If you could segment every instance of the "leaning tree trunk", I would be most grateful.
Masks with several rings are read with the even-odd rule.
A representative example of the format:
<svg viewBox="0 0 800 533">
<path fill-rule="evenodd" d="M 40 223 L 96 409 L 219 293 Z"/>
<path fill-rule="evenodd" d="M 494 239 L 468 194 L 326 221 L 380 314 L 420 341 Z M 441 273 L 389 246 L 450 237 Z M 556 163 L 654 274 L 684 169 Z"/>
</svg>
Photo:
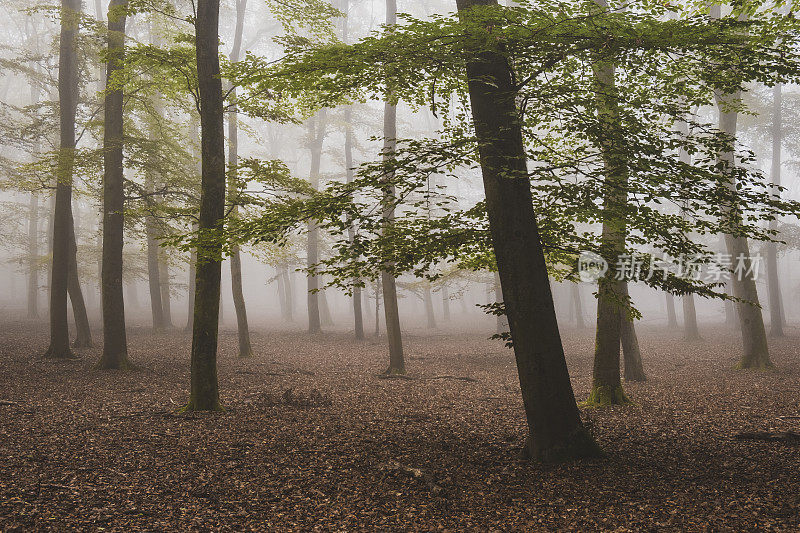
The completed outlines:
<svg viewBox="0 0 800 533">
<path fill-rule="evenodd" d="M 87 348 L 93 346 L 90 325 L 85 301 L 80 284 L 77 262 L 77 247 L 74 221 L 71 221 L 69 226 L 70 238 L 70 248 L 68 282 L 68 294 L 72 306 L 76 327 L 76 339 L 72 345 L 77 348 Z"/>
<path fill-rule="evenodd" d="M 202 171 L 198 245 L 198 254 L 191 362 L 191 389 L 190 398 L 185 410 L 221 410 L 217 373 L 217 360 L 222 252 L 222 235 L 224 219 L 226 175 L 223 100 L 219 60 L 219 0 L 199 0 L 195 25 L 199 102 L 201 121 Z"/>
<path fill-rule="evenodd" d="M 766 261 L 770 316 L 770 334 L 774 337 L 784 337 L 784 320 L 782 298 L 778 270 L 777 247 L 776 242 L 768 242 L 766 248 Z M 781 163 L 782 157 L 781 153 L 782 133 L 782 89 L 781 84 L 777 84 L 773 90 L 772 154 L 771 183 L 777 187 L 781 185 Z M 773 232 L 777 231 L 777 219 L 769 221 L 769 229 Z M 779 193 L 777 189 L 773 193 L 779 197 Z"/>
<path fill-rule="evenodd" d="M 617 260 L 625 251 L 626 227 L 623 212 L 627 203 L 627 189 L 628 179 L 627 162 L 622 148 L 623 136 L 620 122 L 618 96 L 615 80 L 615 65 L 607 60 L 599 59 L 594 63 L 595 99 L 600 130 L 598 141 L 603 161 L 605 177 L 604 181 L 603 222 L 601 238 L 601 248 L 610 254 L 605 258 L 611 266 L 616 264 Z M 625 310 L 620 307 L 619 298 L 626 293 L 626 284 L 616 280 L 614 269 L 610 269 L 598 282 L 597 325 L 594 360 L 592 390 L 586 402 L 587 406 L 606 406 L 614 404 L 624 405 L 630 403 L 622 387 L 620 371 L 620 353 L 622 314 Z M 595 0 L 602 10 L 608 9 L 605 0 Z"/>
<path fill-rule="evenodd" d="M 78 20 L 81 7 L 81 0 L 61 0 L 61 30 L 60 34 L 58 88 L 59 96 L 60 145 L 56 174 L 56 189 L 53 216 L 52 259 L 50 289 L 50 344 L 45 354 L 49 358 L 70 358 L 74 356 L 70 347 L 67 305 L 71 249 L 70 232 L 72 224 L 71 200 L 76 141 L 75 126 L 78 91 L 78 66 L 76 48 L 76 35 L 78 31 Z"/>
<path fill-rule="evenodd" d="M 242 282 L 242 272 L 240 248 L 236 243 L 231 246 L 231 259 L 230 263 L 232 292 L 237 322 L 238 344 L 239 357 L 249 357 L 253 355 Z M 238 154 L 238 119 L 236 105 L 236 87 L 230 89 L 231 100 L 235 103 L 228 117 L 228 131 L 229 161 L 232 184 L 230 188 L 230 194 L 235 195 L 238 190 L 237 176 Z M 239 61 L 241 50 L 243 29 L 247 0 L 236 0 L 236 23 L 233 47 L 230 56 L 231 64 Z M 238 198 L 233 198 L 234 206 L 231 214 L 234 219 L 238 214 Z"/>
<path fill-rule="evenodd" d="M 534 458 L 549 461 L 564 460 L 601 455 L 600 450 L 581 421 L 568 373 L 531 194 L 512 72 L 501 45 L 495 40 L 485 39 L 487 47 L 476 50 L 467 59 L 468 84 L 474 125 L 478 143 L 491 236 L 502 286 L 502 292 L 513 341 L 523 399 L 530 434 L 525 449 Z M 457 0 L 458 11 L 462 13 L 477 5 L 497 5 L 496 0 Z"/>
<path fill-rule="evenodd" d="M 104 126 L 103 229 L 102 266 L 101 288 L 103 325 L 103 352 L 97 367 L 104 369 L 128 369 L 132 366 L 128 358 L 125 318 L 123 276 L 124 210 L 123 121 L 123 90 L 121 85 L 114 85 L 115 89 L 106 86 Z M 116 81 L 116 75 L 124 66 L 127 0 L 110 0 L 108 17 L 108 48 L 106 80 Z"/>
<path fill-rule="evenodd" d="M 311 161 L 310 178 L 311 186 L 315 189 L 319 188 L 321 156 L 326 126 L 326 110 L 322 109 L 318 114 L 309 124 L 309 128 L 311 147 Z M 313 334 L 321 332 L 321 325 L 319 295 L 319 277 L 310 273 L 307 276 L 307 297 L 308 329 L 309 333 Z M 312 221 L 308 223 L 307 244 L 307 266 L 310 267 L 317 264 L 319 260 L 319 229 L 317 224 Z"/>
<path fill-rule="evenodd" d="M 621 329 L 620 334 L 624 365 L 624 377 L 626 381 L 646 381 L 646 375 L 643 368 L 642 358 L 637 336 L 635 330 L 634 322 L 630 315 L 629 309 L 624 309 L 621 315 Z M 627 282 L 624 283 L 623 296 L 626 301 L 630 301 Z"/>
</svg>

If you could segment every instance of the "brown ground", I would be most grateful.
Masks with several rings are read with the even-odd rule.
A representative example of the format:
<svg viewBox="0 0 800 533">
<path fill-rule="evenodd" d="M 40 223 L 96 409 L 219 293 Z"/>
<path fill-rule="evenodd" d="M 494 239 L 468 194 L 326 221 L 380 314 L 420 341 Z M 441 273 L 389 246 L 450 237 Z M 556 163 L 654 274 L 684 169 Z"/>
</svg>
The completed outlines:
<svg viewBox="0 0 800 533">
<path fill-rule="evenodd" d="M 421 378 L 446 375 L 476 378 L 476 382 L 455 380 L 382 380 L 375 377 L 385 364 L 384 345 L 373 340 L 357 344 L 342 334 L 307 338 L 297 333 L 254 333 L 257 356 L 247 361 L 234 358 L 235 335 L 226 332 L 222 341 L 219 374 L 226 414 L 175 416 L 174 411 L 188 398 L 188 338 L 181 334 L 152 335 L 144 329 L 130 332 L 131 356 L 143 369 L 130 374 L 91 370 L 98 350 L 85 351 L 83 361 L 59 363 L 39 359 L 47 344 L 45 327 L 23 321 L 0 324 L 0 426 L 0 527 L 6 531 L 48 529 L 181 531 L 185 530 L 485 530 L 800 530 L 800 445 L 737 441 L 731 437 L 741 430 L 799 430 L 800 420 L 778 420 L 778 415 L 800 415 L 800 359 L 796 337 L 771 343 L 778 372 L 732 371 L 738 349 L 736 335 L 726 331 L 706 332 L 707 342 L 687 344 L 674 332 L 641 331 L 648 383 L 626 385 L 636 406 L 584 412 L 608 456 L 606 460 L 551 466 L 523 463 L 516 459 L 525 431 L 512 355 L 498 343 L 480 335 L 407 336 L 410 374 Z M 590 382 L 591 334 L 564 333 L 576 397 L 586 398 Z M 393 463 L 422 470 L 423 477 L 397 470 Z"/>
</svg>

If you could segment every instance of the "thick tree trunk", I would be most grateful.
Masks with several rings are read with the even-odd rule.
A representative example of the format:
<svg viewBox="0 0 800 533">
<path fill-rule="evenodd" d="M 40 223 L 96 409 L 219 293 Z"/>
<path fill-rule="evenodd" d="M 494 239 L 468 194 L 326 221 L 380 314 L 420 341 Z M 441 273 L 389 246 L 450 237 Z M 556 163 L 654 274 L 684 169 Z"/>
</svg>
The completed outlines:
<svg viewBox="0 0 800 533">
<path fill-rule="evenodd" d="M 50 287 L 50 344 L 45 354 L 48 358 L 70 358 L 74 357 L 70 347 L 67 306 L 67 296 L 69 281 L 71 246 L 70 233 L 73 222 L 72 217 L 71 201 L 76 139 L 75 125 L 78 91 L 78 66 L 75 40 L 78 29 L 78 20 L 81 7 L 81 0 L 61 0 L 61 27 L 59 51 L 59 72 L 58 77 L 60 134 L 60 148 L 56 176 L 56 189 L 53 214 L 52 259 Z"/>
<path fill-rule="evenodd" d="M 225 142 L 222 89 L 219 60 L 219 0 L 199 0 L 195 25 L 198 81 L 201 124 L 202 172 L 195 302 L 191 359 L 191 389 L 190 398 L 185 410 L 221 410 L 217 373 L 217 354 L 219 319 L 222 245 L 220 240 L 224 222 L 225 194 L 226 179 L 225 172 Z"/>
<path fill-rule="evenodd" d="M 104 127 L 103 230 L 101 292 L 102 298 L 103 334 L 104 339 L 102 356 L 97 366 L 103 369 L 128 369 L 132 366 L 128 359 L 123 284 L 124 202 L 123 131 L 123 88 L 112 89 L 106 88 Z M 106 79 L 114 80 L 115 73 L 121 70 L 124 65 L 127 0 L 111 0 L 109 7 L 108 26 L 108 54 Z"/>
<path fill-rule="evenodd" d="M 646 381 L 646 375 L 643 368 L 642 358 L 634 323 L 627 309 L 621 313 L 621 329 L 620 334 L 624 365 L 624 377 L 626 381 Z M 624 283 L 624 294 L 625 299 L 629 299 L 629 295 L 627 283 Z"/>
<path fill-rule="evenodd" d="M 478 142 L 490 229 L 516 358 L 525 410 L 530 433 L 526 448 L 531 457 L 547 461 L 554 461 L 599 456 L 601 452 L 581 421 L 569 377 L 559 330 L 527 174 L 526 157 L 510 68 L 498 44 L 496 49 L 479 49 L 467 62 L 468 83 L 474 124 Z M 477 5 L 497 5 L 496 0 L 457 0 L 458 11 L 463 12 Z"/>
<path fill-rule="evenodd" d="M 694 295 L 690 293 L 691 294 L 685 294 L 682 298 L 683 311 L 684 329 L 684 336 L 686 340 L 700 340 L 701 338 L 697 321 Z"/>
<path fill-rule="evenodd" d="M 784 337 L 784 320 L 782 298 L 778 270 L 777 245 L 773 241 L 766 244 L 766 260 L 770 315 L 770 334 L 774 337 Z M 781 153 L 782 133 L 782 84 L 777 84 L 773 90 L 773 112 L 772 137 L 772 158 L 771 179 L 772 185 L 781 186 L 781 171 L 782 157 Z M 771 220 L 768 227 L 773 231 L 777 231 L 777 220 Z M 777 190 L 775 194 L 779 196 Z"/>
<path fill-rule="evenodd" d="M 234 244 L 231 250 L 231 259 L 230 263 L 232 292 L 237 322 L 238 343 L 239 357 L 249 357 L 253 355 L 242 282 L 242 270 L 240 249 L 238 245 Z M 228 117 L 229 164 L 231 168 L 231 175 L 234 182 L 229 193 L 233 194 L 237 193 L 236 184 L 238 157 L 238 111 L 234 106 Z M 236 0 L 236 27 L 234 37 L 234 41 L 230 58 L 231 64 L 239 61 L 241 50 L 243 29 L 247 0 Z M 234 219 L 238 214 L 237 200 L 235 198 L 232 215 Z M 231 101 L 236 102 L 236 88 L 231 88 Z"/>
<path fill-rule="evenodd" d="M 309 124 L 311 156 L 310 183 L 315 190 L 319 188 L 321 156 L 326 127 L 327 110 L 321 109 L 318 114 Z M 319 294 L 319 278 L 315 275 L 307 274 L 307 297 L 308 329 L 309 333 L 313 334 L 321 332 L 321 324 Z M 311 222 L 308 224 L 307 243 L 307 266 L 317 265 L 319 259 L 319 229 L 317 223 Z"/>
</svg>

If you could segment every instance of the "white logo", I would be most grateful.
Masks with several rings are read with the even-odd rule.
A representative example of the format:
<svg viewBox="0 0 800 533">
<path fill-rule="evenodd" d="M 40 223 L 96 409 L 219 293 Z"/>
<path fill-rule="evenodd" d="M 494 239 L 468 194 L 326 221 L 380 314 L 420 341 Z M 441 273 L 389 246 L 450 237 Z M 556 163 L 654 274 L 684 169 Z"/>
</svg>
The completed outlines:
<svg viewBox="0 0 800 533">
<path fill-rule="evenodd" d="M 599 255 L 593 252 L 587 251 L 581 251 L 578 262 L 578 273 L 581 280 L 585 282 L 594 282 L 601 278 L 608 270 L 609 268 L 608 262 Z"/>
</svg>

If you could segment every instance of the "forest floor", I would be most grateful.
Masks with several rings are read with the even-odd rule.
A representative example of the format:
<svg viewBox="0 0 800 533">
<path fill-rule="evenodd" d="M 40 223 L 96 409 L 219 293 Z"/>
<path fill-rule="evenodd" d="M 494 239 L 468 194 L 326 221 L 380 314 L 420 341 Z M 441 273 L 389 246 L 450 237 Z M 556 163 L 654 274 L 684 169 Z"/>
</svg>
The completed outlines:
<svg viewBox="0 0 800 533">
<path fill-rule="evenodd" d="M 739 531 L 800 529 L 800 445 L 735 440 L 734 435 L 745 430 L 800 431 L 800 416 L 800 331 L 771 343 L 776 371 L 735 371 L 738 335 L 728 330 L 704 331 L 705 341 L 686 343 L 678 331 L 641 330 L 640 335 L 649 381 L 625 385 L 635 405 L 582 412 L 608 458 L 561 465 L 530 464 L 517 459 L 526 432 L 512 353 L 483 334 L 406 335 L 408 370 L 415 380 L 377 378 L 388 359 L 383 341 L 355 342 L 343 333 L 308 337 L 298 332 L 254 332 L 255 358 L 236 359 L 235 334 L 226 330 L 221 339 L 219 378 L 226 413 L 176 415 L 189 393 L 189 337 L 181 332 L 157 335 L 140 328 L 130 332 L 131 356 L 141 370 L 125 373 L 92 370 L 100 351 L 88 349 L 77 362 L 43 361 L 48 329 L 41 323 L 5 321 L 0 328 L 0 528 L 5 531 L 56 530 L 256 530 L 267 531 L 418 530 Z M 576 397 L 584 400 L 590 388 L 592 334 L 567 330 L 563 334 Z"/>
</svg>

